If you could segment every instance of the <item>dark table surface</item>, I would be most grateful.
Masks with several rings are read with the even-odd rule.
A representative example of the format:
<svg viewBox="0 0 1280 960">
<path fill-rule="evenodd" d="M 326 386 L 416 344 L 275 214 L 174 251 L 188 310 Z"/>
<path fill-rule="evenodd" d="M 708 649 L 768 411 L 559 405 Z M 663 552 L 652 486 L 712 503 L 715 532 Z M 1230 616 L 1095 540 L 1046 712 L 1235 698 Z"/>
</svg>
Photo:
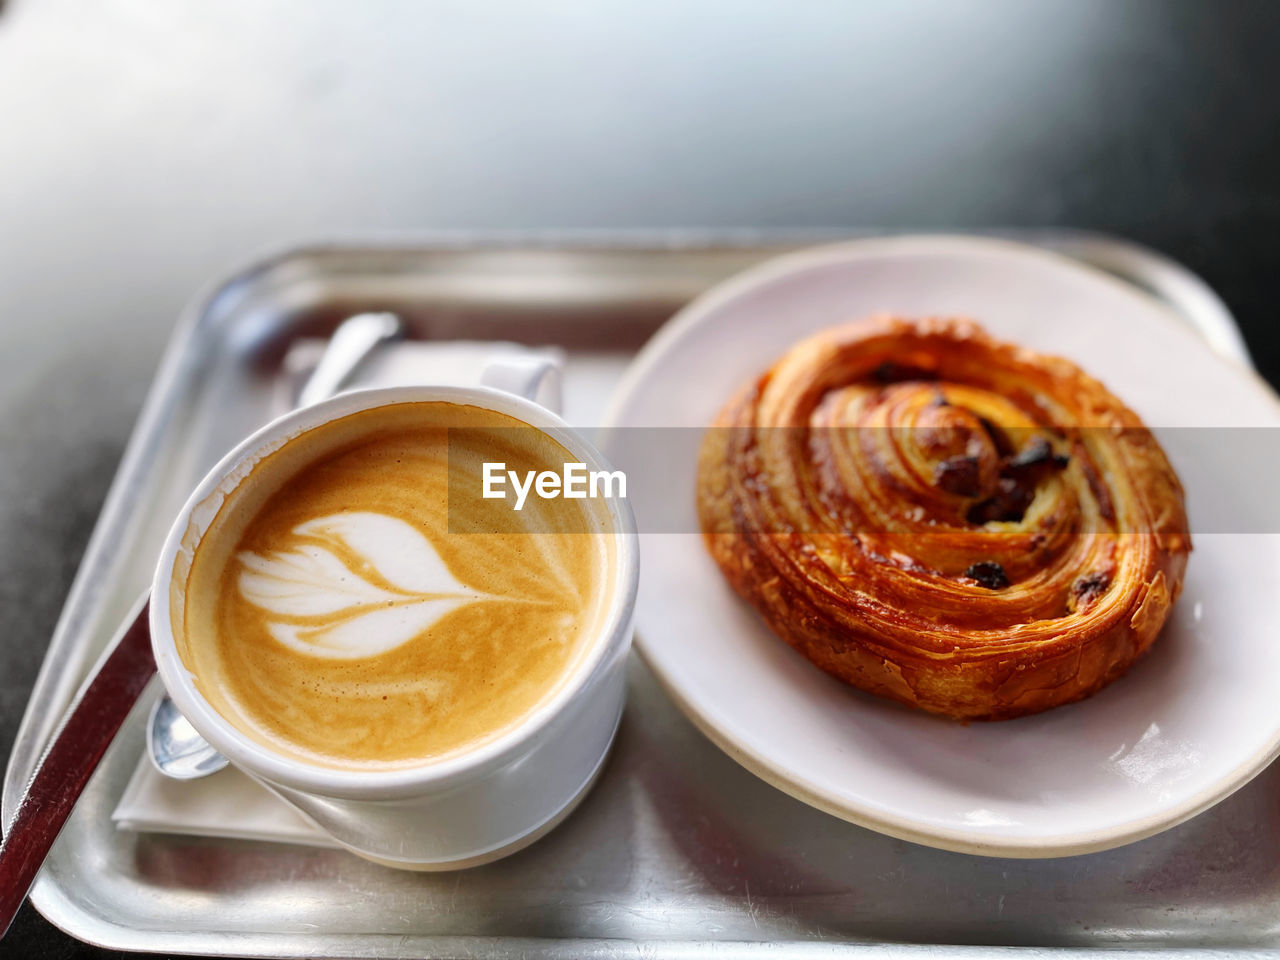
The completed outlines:
<svg viewBox="0 0 1280 960">
<path fill-rule="evenodd" d="M 1207 278 L 1236 314 L 1262 373 L 1280 383 L 1280 348 L 1275 293 L 1280 235 L 1280 4 L 1093 0 L 855 3 L 651 2 L 431 3 L 223 0 L 217 4 L 11 0 L 0 6 L 0 741 L 11 744 L 41 657 L 175 315 L 197 288 L 266 246 L 368 230 L 704 227 L 913 227 L 1068 226 L 1113 232 L 1166 252 Z M 65 937 L 27 907 L 0 950 L 12 957 L 89 957 L 102 953 Z"/>
</svg>

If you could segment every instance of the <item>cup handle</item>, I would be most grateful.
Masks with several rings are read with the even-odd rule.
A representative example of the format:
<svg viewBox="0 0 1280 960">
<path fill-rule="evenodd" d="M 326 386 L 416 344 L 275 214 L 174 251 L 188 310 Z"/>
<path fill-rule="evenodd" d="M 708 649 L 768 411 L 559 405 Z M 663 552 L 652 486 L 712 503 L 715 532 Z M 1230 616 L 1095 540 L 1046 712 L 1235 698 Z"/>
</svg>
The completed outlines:
<svg viewBox="0 0 1280 960">
<path fill-rule="evenodd" d="M 492 361 L 484 369 L 481 376 L 481 385 L 513 394 L 534 402 L 555 413 L 559 413 L 561 408 L 561 363 L 558 357 L 532 356 L 528 357 L 513 357 Z"/>
</svg>

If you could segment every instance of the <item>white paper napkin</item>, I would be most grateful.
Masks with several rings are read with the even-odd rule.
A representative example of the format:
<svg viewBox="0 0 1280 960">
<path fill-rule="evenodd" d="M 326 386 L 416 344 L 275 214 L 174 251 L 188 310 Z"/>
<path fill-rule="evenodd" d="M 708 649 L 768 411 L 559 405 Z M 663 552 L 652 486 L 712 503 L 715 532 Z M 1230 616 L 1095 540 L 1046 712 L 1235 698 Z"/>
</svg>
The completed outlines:
<svg viewBox="0 0 1280 960">
<path fill-rule="evenodd" d="M 111 817 L 119 828 L 140 831 L 260 840 L 327 846 L 337 845 L 277 797 L 233 767 L 199 780 L 177 781 L 160 775 L 143 755 Z M 483 342 L 408 342 L 390 345 L 373 354 L 357 373 L 347 388 L 422 384 L 450 386 L 477 385 L 487 364 L 505 359 L 549 358 L 562 363 L 562 352 L 552 349 L 532 349 L 509 343 Z M 275 402 L 276 414 L 287 411 L 324 350 L 324 341 L 301 340 L 294 344 L 286 356 Z"/>
<path fill-rule="evenodd" d="M 186 781 L 173 780 L 158 773 L 145 755 L 140 760 L 112 816 L 117 827 L 134 831 L 264 840 L 320 846 L 337 846 L 331 839 L 304 819 L 289 806 L 238 770 L 230 767 L 203 779 Z"/>
</svg>

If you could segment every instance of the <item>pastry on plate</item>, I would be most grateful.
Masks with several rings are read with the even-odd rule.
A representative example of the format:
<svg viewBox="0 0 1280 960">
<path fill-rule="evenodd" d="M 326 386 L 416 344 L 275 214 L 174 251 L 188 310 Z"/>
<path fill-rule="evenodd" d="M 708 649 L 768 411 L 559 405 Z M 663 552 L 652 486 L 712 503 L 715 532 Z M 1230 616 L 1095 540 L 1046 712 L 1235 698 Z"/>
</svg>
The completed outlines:
<svg viewBox="0 0 1280 960">
<path fill-rule="evenodd" d="M 824 331 L 801 342 L 730 398 L 702 443 L 697 490 L 699 518 L 709 551 L 733 588 L 756 608 L 776 634 L 824 670 L 863 690 L 956 719 L 1005 720 L 1085 698 L 1124 673 L 1154 642 L 1181 589 L 1191 543 L 1181 485 L 1163 450 L 1135 413 L 1074 363 L 997 341 L 970 320 L 884 318 Z"/>
</svg>

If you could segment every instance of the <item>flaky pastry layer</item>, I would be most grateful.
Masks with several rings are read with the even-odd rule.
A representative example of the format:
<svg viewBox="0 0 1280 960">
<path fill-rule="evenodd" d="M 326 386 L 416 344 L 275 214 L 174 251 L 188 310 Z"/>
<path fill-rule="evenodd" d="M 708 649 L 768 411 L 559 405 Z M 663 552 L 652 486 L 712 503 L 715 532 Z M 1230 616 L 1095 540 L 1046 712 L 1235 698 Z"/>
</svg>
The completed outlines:
<svg viewBox="0 0 1280 960">
<path fill-rule="evenodd" d="M 699 516 L 708 549 L 732 587 L 758 610 L 775 633 L 822 669 L 866 691 L 952 718 L 994 720 L 1030 714 L 1087 697 L 1125 672 L 1154 641 L 1182 587 L 1190 541 L 1182 487 L 1163 451 L 1135 413 L 1071 362 L 994 340 L 971 320 L 879 318 L 822 332 L 801 342 L 729 400 L 702 443 L 697 492 Z"/>
</svg>

